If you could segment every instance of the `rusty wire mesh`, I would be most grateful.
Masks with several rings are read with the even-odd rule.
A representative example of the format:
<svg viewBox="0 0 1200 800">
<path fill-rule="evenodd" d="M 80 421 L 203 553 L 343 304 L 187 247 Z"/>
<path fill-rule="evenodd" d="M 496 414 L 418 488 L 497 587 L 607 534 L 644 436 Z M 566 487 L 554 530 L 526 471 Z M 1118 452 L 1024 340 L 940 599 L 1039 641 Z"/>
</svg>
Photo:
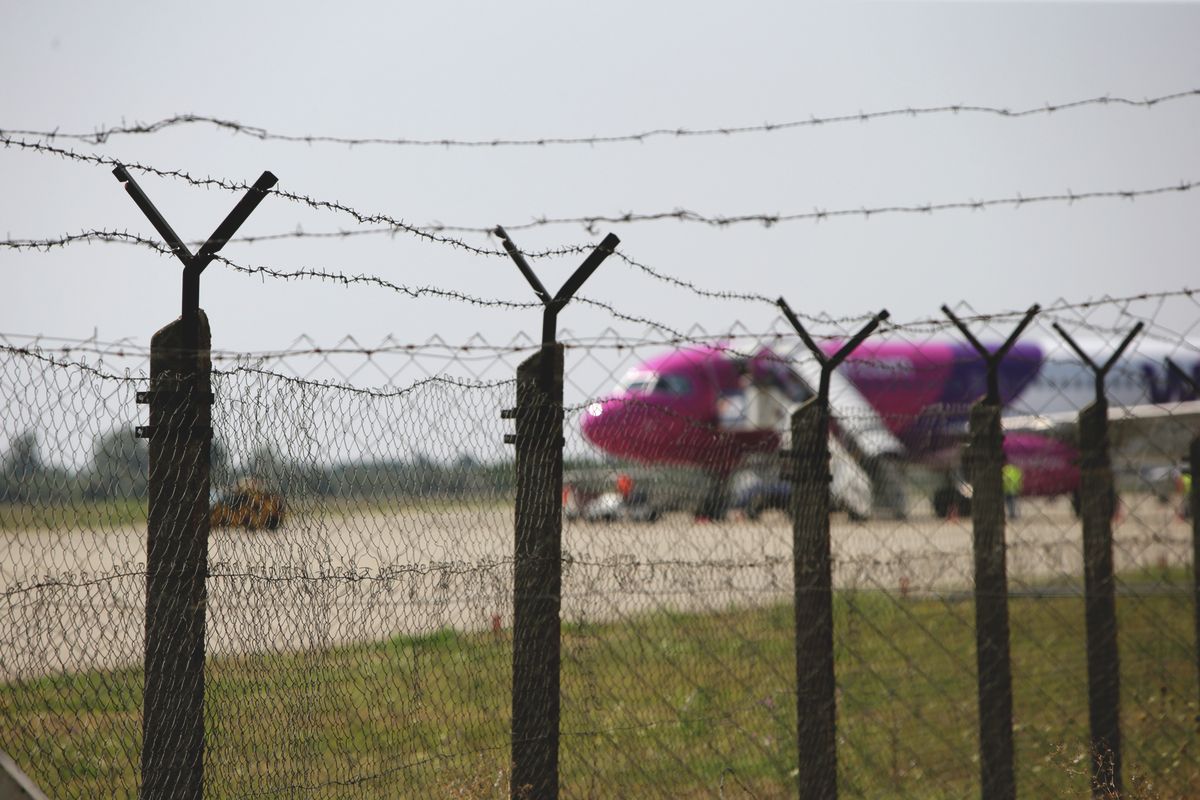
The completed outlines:
<svg viewBox="0 0 1200 800">
<path fill-rule="evenodd" d="M 205 786 L 211 797 L 490 797 L 510 794 L 514 457 L 499 410 L 513 406 L 516 364 L 536 348 L 521 336 L 508 343 L 308 343 L 274 354 L 214 353 L 212 488 L 207 589 Z M 648 360 L 682 349 L 747 363 L 757 355 L 790 369 L 808 358 L 783 321 L 766 327 L 686 331 L 687 341 L 664 339 L 660 331 L 583 337 L 566 332 L 560 776 L 563 797 L 791 796 L 797 752 L 791 519 L 777 449 L 788 446 L 782 423 L 799 398 L 776 390 L 772 426 L 752 455 L 739 456 L 715 502 L 712 475 L 694 466 L 617 457 L 599 450 L 581 430 L 623 379 L 630 411 L 622 445 L 635 450 L 665 428 L 725 448 L 715 399 L 707 416 L 654 400 L 689 389 L 643 367 Z M 127 343 L 57 345 L 8 337 L 0 354 L 0 397 L 6 410 L 0 435 L 0 746 L 53 797 L 134 794 L 138 782 L 145 602 L 146 446 L 130 432 L 141 421 L 134 393 L 146 389 L 146 348 Z M 910 407 L 880 414 L 914 454 L 943 435 L 947 459 L 888 469 L 903 490 L 864 518 L 843 500 L 831 518 L 840 790 L 847 796 L 963 796 L 979 793 L 970 512 L 955 479 L 967 408 L 916 395 Z M 1178 493 L 1182 454 L 1173 439 L 1142 438 L 1113 456 L 1120 504 L 1114 522 L 1126 783 L 1149 796 L 1186 796 L 1200 789 L 1195 749 L 1196 651 L 1192 625 L 1192 529 Z M 1007 525 L 1017 778 L 1023 796 L 1086 795 L 1088 727 L 1080 528 L 1069 491 L 1035 490 L 1040 458 L 1063 457 L 1048 445 L 1022 461 L 1029 484 Z M 1195 305 L 1190 296 L 1050 310 L 1025 336 L 1040 345 L 1039 378 L 1008 404 L 1007 416 L 1079 411 L 1079 372 L 1049 323 L 1088 337 L 1099 358 L 1139 319 L 1149 327 L 1108 385 L 1114 406 L 1174 408 L 1193 394 L 1182 382 L 1156 384 L 1151 398 L 1142 370 L 1166 354 L 1189 366 L 1198 360 L 1194 329 L 1172 330 L 1156 322 L 1170 302 Z M 868 349 L 844 368 L 858 383 L 892 395 L 930 384 L 943 365 L 919 360 L 956 339 L 948 324 L 896 325 L 878 337 L 892 346 L 912 345 L 904 359 Z M 975 317 L 976 334 L 987 343 L 1004 339 L 1015 321 Z M 851 331 L 820 331 L 832 343 Z"/>
</svg>

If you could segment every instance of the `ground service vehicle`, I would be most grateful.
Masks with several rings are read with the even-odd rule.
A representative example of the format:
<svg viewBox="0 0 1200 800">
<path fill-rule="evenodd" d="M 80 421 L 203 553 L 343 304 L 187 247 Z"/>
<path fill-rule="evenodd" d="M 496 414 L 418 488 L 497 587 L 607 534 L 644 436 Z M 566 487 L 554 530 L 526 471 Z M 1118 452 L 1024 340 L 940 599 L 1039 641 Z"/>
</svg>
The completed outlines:
<svg viewBox="0 0 1200 800">
<path fill-rule="evenodd" d="M 249 530 L 276 529 L 284 519 L 285 504 L 282 496 L 268 490 L 257 481 L 245 480 L 238 482 L 233 488 L 219 495 L 211 506 L 210 517 L 210 524 L 212 528 L 233 527 L 241 527 Z"/>
</svg>

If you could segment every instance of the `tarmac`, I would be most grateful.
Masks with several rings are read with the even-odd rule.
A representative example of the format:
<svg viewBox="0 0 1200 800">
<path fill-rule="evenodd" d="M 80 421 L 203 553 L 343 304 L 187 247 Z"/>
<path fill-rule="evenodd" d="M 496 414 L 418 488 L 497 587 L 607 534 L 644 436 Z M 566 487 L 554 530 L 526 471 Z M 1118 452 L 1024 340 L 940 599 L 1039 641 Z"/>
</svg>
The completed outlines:
<svg viewBox="0 0 1200 800">
<path fill-rule="evenodd" d="M 401 635 L 423 635 L 449 627 L 464 630 L 511 627 L 513 517 L 511 508 L 495 505 L 298 514 L 276 531 L 214 530 L 210 536 L 206 651 L 213 656 L 310 650 Z M 669 513 L 656 522 L 564 522 L 563 622 L 604 622 L 657 611 L 703 612 L 790 602 L 792 581 L 792 526 L 783 514 L 771 511 L 755 522 L 737 517 L 703 524 L 682 513 Z M 144 658 L 145 527 L 119 526 L 94 531 L 0 531 L 0 682 L 9 683 L 56 673 L 133 666 Z M 886 592 L 893 597 L 940 597 L 951 603 L 969 599 L 972 583 L 971 520 L 937 520 L 926 514 L 905 521 L 881 520 L 854 523 L 837 514 L 831 521 L 835 589 Z M 1056 596 L 1082 593 L 1081 531 L 1065 500 L 1026 502 L 1007 528 L 1009 583 L 1013 595 Z M 1114 558 L 1118 572 L 1188 565 L 1192 557 L 1191 528 L 1169 509 L 1146 496 L 1115 525 Z"/>
</svg>

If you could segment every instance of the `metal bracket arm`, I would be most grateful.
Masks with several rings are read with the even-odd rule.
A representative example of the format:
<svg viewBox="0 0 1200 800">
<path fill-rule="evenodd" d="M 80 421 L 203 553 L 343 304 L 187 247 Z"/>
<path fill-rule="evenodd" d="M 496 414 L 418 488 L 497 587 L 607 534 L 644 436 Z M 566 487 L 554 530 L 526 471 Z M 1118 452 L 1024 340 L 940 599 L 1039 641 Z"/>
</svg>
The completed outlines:
<svg viewBox="0 0 1200 800">
<path fill-rule="evenodd" d="M 1023 319 L 1000 348 L 993 353 L 981 344 L 962 321 L 958 319 L 947 305 L 943 304 L 940 309 L 962 333 L 983 359 L 987 369 L 987 402 L 991 405 L 1000 405 L 998 367 L 1024 330 L 1040 310 L 1040 305 L 1035 304 L 1027 310 Z"/>
<path fill-rule="evenodd" d="M 575 293 L 609 255 L 613 253 L 620 240 L 616 235 L 609 233 L 602 241 L 586 258 L 559 290 L 557 294 L 552 297 L 533 271 L 524 256 L 501 226 L 495 226 L 494 233 L 500 238 L 504 248 L 528 282 L 544 306 L 542 340 L 543 345 L 553 345 L 556 339 L 556 322 L 558 313 L 571 300 Z"/>
<path fill-rule="evenodd" d="M 881 323 L 889 318 L 890 314 L 885 308 L 876 315 L 830 358 L 816 344 L 785 300 L 781 297 L 775 301 L 821 367 L 821 374 L 818 395 L 827 402 L 829 393 L 830 375 Z"/>
<path fill-rule="evenodd" d="M 278 180 L 271 172 L 265 171 L 218 226 L 197 253 L 193 255 L 183 241 L 170 225 L 124 166 L 117 166 L 113 171 L 114 176 L 123 184 L 127 192 L 155 228 L 174 254 L 184 265 L 182 293 L 182 315 L 185 322 L 194 323 L 199 306 L 199 276 L 254 210 Z"/>
</svg>

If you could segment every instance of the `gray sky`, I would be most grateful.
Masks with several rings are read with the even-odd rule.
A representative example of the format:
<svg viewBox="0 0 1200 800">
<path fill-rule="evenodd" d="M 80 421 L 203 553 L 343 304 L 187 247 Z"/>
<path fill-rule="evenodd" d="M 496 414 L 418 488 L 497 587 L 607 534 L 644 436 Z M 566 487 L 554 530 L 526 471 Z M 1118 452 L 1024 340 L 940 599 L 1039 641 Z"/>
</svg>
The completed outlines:
<svg viewBox="0 0 1200 800">
<path fill-rule="evenodd" d="M 78 131 L 187 113 L 231 119 L 282 133 L 353 137 L 472 138 L 612 135 L 662 127 L 707 128 L 956 103 L 1021 108 L 1104 95 L 1141 98 L 1200 88 L 1200 5 L 886 4 L 396 3 L 77 3 L 12 3 L 0 34 L 2 128 Z M 537 217 L 690 210 L 713 215 L 798 212 L 1152 187 L 1200 179 L 1200 97 L 1152 108 L 1092 107 L 1017 120 L 969 114 L 895 118 L 736 136 L 545 148 L 464 148 L 313 145 L 259 140 L 201 126 L 60 147 L 248 183 L 270 168 L 284 189 L 420 224 L 515 225 Z M 569 224 L 513 233 L 524 249 L 593 242 L 612 229 L 630 257 L 704 287 L 786 296 L 797 311 L 842 316 L 888 307 L 897 321 L 936 315 L 940 303 L 965 300 L 984 312 L 1026 307 L 1032 303 L 1195 287 L 1200 190 L 1157 197 L 937 213 L 716 228 L 675 222 L 601 226 L 595 235 Z M 540 328 L 537 311 L 487 310 L 436 299 L 415 300 L 380 289 L 246 277 L 215 264 L 203 275 L 202 296 L 219 349 L 254 350 L 286 346 L 302 333 L 329 345 L 348 333 L 369 344 L 389 334 L 403 341 L 463 341 L 478 331 L 495 343 Z M 92 243 L 44 253 L 1 250 L 0 332 L 142 341 L 179 312 L 179 263 L 140 248 Z M 374 274 L 399 284 L 450 288 L 487 298 L 531 300 L 531 292 L 508 259 L 481 257 L 400 234 L 347 240 L 230 244 L 223 253 L 240 264 Z M 39 238 L 96 228 L 155 233 L 107 169 L 10 149 L 0 150 L 0 213 L 6 238 Z M 580 293 L 677 328 L 768 328 L 777 315 L 768 304 L 704 300 L 611 259 Z M 139 182 L 184 238 L 205 238 L 236 202 L 236 194 L 138 174 Z M 354 219 L 270 197 L 241 230 L 245 234 L 354 229 Z M 581 336 L 612 326 L 642 332 L 595 309 L 571 307 L 562 322 Z M 535 261 L 553 291 L 581 258 Z M 1187 303 L 1166 326 L 1186 330 L 1196 307 Z M 471 243 L 495 247 L 486 237 L 463 235 Z"/>
</svg>

